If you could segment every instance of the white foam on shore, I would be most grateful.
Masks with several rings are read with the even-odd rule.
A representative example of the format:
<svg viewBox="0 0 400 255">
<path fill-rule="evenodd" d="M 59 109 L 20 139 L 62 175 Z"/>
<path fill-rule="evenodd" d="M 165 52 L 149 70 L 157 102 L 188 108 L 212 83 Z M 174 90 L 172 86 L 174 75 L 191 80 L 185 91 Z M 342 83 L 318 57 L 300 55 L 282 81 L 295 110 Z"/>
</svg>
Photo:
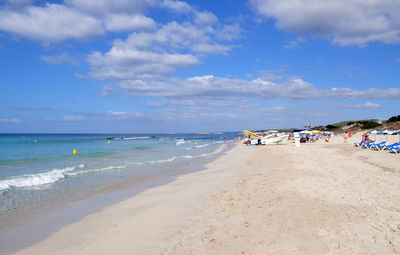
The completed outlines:
<svg viewBox="0 0 400 255">
<path fill-rule="evenodd" d="M 112 166 L 96 169 L 80 170 L 86 167 L 84 164 L 79 164 L 81 165 L 71 167 L 67 167 L 62 169 L 54 169 L 50 171 L 34 174 L 26 174 L 19 176 L 12 177 L 8 179 L 4 180 L 0 180 L 0 191 L 12 188 L 25 188 L 39 186 L 54 183 L 69 176 L 76 176 L 88 173 L 95 172 L 106 171 L 114 169 L 122 169 L 127 167 L 125 166 Z"/>
<path fill-rule="evenodd" d="M 3 190 L 11 188 L 20 188 L 37 186 L 54 183 L 66 177 L 70 173 L 76 169 L 84 168 L 86 166 L 83 164 L 79 164 L 81 165 L 71 167 L 67 167 L 62 169 L 54 169 L 50 171 L 36 174 L 26 174 L 19 176 L 12 177 L 8 179 L 0 181 L 0 190 Z"/>
<path fill-rule="evenodd" d="M 202 144 L 204 145 L 198 145 L 194 147 L 199 148 L 200 148 L 208 146 L 210 144 Z"/>
<path fill-rule="evenodd" d="M 136 140 L 145 139 L 149 139 L 152 137 L 124 137 L 121 139 L 128 140 Z"/>
<path fill-rule="evenodd" d="M 176 140 L 176 145 L 184 144 L 187 142 L 183 139 L 180 139 Z"/>
<path fill-rule="evenodd" d="M 83 164 L 80 164 L 76 166 L 68 167 L 60 169 L 54 169 L 50 171 L 34 174 L 26 174 L 18 176 L 11 177 L 4 180 L 0 180 L 0 192 L 12 188 L 23 188 L 34 187 L 54 183 L 70 176 L 76 176 L 89 173 L 96 172 L 109 171 L 115 169 L 123 169 L 130 165 L 134 165 L 157 164 L 171 162 L 178 159 L 188 159 L 200 157 L 204 157 L 212 155 L 220 152 L 224 149 L 224 144 L 221 144 L 217 149 L 209 153 L 197 155 L 193 155 L 175 156 L 167 159 L 153 160 L 145 162 L 130 163 L 126 165 L 113 166 L 109 166 L 95 169 L 91 168 L 87 168 L 87 166 Z M 208 144 L 196 146 L 197 147 L 204 147 L 210 145 Z M 185 143 L 184 139 L 176 141 Z"/>
</svg>

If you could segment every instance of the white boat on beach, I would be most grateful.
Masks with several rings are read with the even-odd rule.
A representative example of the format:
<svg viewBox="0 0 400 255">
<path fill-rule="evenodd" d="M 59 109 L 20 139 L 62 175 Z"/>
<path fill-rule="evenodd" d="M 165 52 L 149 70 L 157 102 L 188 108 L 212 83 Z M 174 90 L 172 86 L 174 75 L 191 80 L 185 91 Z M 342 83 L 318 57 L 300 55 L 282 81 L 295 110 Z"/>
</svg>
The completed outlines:
<svg viewBox="0 0 400 255">
<path fill-rule="evenodd" d="M 262 133 L 262 134 L 259 133 L 257 134 L 246 130 L 242 132 L 248 135 L 250 137 L 243 142 L 246 143 L 253 145 L 262 144 L 262 145 L 273 144 L 283 144 L 287 142 L 288 141 L 288 137 L 289 135 L 285 133 L 279 133 L 278 131 L 272 130 L 267 131 Z M 249 138 L 252 137 L 254 138 Z"/>
<path fill-rule="evenodd" d="M 279 133 L 279 132 L 274 130 L 270 130 L 270 131 L 265 132 L 262 138 L 261 139 L 261 144 L 265 145 L 270 144 L 283 144 L 287 142 L 288 140 L 288 136 L 290 135 L 283 133 Z"/>
</svg>

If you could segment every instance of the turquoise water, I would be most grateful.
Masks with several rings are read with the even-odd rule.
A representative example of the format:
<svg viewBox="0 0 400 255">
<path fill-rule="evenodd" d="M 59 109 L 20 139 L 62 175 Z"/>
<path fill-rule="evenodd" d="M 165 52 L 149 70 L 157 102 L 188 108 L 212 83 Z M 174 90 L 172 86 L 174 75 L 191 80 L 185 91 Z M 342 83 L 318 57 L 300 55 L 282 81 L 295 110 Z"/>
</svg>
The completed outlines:
<svg viewBox="0 0 400 255">
<path fill-rule="evenodd" d="M 58 135 L 42 134 L 38 135 L 26 134 L 7 134 L 0 135 L 0 216 L 2 217 L 35 208 L 45 207 L 52 203 L 59 201 L 78 199 L 100 191 L 107 187 L 114 186 L 129 181 L 140 181 L 152 176 L 161 176 L 169 169 L 187 164 L 195 159 L 207 157 L 225 149 L 225 140 L 235 138 L 236 133 L 224 133 L 222 134 L 195 134 L 161 135 L 157 134 L 141 135 Z M 77 149 L 77 155 L 73 154 L 73 149 Z"/>
</svg>

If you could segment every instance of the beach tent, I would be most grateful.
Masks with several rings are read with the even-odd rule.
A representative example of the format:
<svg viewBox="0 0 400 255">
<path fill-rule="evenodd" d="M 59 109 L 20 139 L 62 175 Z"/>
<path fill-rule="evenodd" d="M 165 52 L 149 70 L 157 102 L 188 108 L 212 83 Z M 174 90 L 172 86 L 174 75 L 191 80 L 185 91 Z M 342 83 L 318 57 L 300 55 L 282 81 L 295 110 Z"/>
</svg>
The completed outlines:
<svg viewBox="0 0 400 255">
<path fill-rule="evenodd" d="M 312 132 L 308 130 L 302 130 L 304 131 L 300 131 L 300 133 L 305 134 L 311 134 Z"/>
</svg>

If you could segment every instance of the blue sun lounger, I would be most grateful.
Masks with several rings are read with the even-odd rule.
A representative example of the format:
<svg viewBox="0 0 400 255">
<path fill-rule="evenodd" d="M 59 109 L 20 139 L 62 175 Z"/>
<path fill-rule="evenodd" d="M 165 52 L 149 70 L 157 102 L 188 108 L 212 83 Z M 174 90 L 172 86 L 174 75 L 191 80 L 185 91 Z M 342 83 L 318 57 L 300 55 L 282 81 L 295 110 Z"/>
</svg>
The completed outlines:
<svg viewBox="0 0 400 255">
<path fill-rule="evenodd" d="M 358 147 L 363 147 L 361 146 L 366 145 L 371 143 L 375 143 L 375 141 L 372 141 L 368 143 L 362 142 L 358 143 L 354 143 L 355 146 Z"/>
<path fill-rule="evenodd" d="M 375 144 L 376 141 L 372 141 L 368 143 L 364 143 L 360 146 L 364 148 L 370 148 L 368 147 L 374 144 Z"/>
<path fill-rule="evenodd" d="M 400 143 L 394 143 L 389 145 L 384 145 L 373 147 L 377 150 L 381 150 L 382 151 L 387 149 L 390 150 L 392 148 L 396 147 L 400 145 Z"/>
<path fill-rule="evenodd" d="M 400 147 L 394 147 L 389 150 L 392 152 L 398 154 L 400 154 Z"/>
<path fill-rule="evenodd" d="M 387 144 L 387 142 L 385 141 L 377 144 L 373 144 L 369 146 L 366 147 L 370 148 L 375 148 L 379 146 L 383 146 Z"/>
</svg>

